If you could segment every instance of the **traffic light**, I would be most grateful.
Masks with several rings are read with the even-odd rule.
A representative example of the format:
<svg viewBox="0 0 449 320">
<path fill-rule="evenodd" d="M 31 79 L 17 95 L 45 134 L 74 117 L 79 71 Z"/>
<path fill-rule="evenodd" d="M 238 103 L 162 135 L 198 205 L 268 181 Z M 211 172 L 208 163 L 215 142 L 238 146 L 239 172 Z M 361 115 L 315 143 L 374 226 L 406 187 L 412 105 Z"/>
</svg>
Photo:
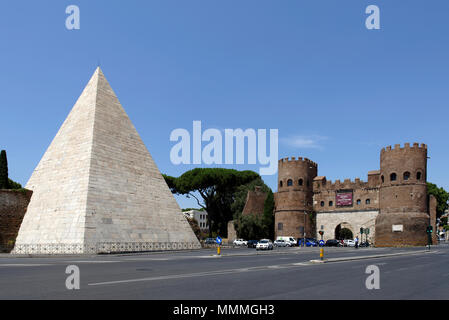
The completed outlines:
<svg viewBox="0 0 449 320">
<path fill-rule="evenodd" d="M 428 226 L 426 231 L 428 232 L 426 233 L 432 233 L 433 231 L 433 227 L 432 226 Z"/>
<path fill-rule="evenodd" d="M 324 231 L 319 231 L 319 234 L 322 236 L 324 233 Z"/>
<path fill-rule="evenodd" d="M 364 233 L 364 229 L 362 228 L 360 228 L 360 233 L 363 234 Z"/>
</svg>

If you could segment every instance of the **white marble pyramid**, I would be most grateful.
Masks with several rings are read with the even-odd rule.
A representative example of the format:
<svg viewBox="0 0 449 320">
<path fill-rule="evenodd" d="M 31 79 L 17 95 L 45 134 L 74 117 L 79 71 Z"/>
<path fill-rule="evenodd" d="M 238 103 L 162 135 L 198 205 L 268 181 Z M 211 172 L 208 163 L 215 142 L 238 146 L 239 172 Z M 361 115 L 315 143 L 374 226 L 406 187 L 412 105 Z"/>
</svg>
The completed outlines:
<svg viewBox="0 0 449 320">
<path fill-rule="evenodd" d="M 103 74 L 98 67 L 27 183 L 26 188 L 31 189 L 33 194 L 19 232 L 13 254 L 49 254 L 120 252 L 199 248 L 200 245 L 152 158 Z"/>
</svg>

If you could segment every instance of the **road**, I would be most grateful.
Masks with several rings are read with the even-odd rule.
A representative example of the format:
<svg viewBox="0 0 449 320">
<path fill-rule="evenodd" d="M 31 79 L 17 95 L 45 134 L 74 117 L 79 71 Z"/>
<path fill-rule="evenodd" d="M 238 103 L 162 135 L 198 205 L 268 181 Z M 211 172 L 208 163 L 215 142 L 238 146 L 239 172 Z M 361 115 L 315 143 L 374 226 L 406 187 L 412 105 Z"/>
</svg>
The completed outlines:
<svg viewBox="0 0 449 320">
<path fill-rule="evenodd" d="M 257 252 L 251 248 L 222 249 L 222 256 L 217 257 L 214 250 L 208 249 L 186 252 L 171 252 L 113 255 L 29 258 L 0 255 L 0 299 L 124 299 L 213 300 L 217 299 L 246 300 L 272 299 L 276 300 L 337 299 L 449 299 L 449 245 L 439 245 L 426 252 L 426 248 L 325 248 L 325 257 L 331 259 L 401 253 L 408 253 L 404 255 L 316 264 L 309 261 L 319 258 L 319 248 L 280 248 L 267 252 Z M 377 265 L 380 270 L 380 289 L 367 290 L 365 283 L 368 276 L 365 272 L 368 265 Z M 68 290 L 65 284 L 68 276 L 65 272 L 68 265 L 76 265 L 80 271 L 80 290 Z"/>
</svg>

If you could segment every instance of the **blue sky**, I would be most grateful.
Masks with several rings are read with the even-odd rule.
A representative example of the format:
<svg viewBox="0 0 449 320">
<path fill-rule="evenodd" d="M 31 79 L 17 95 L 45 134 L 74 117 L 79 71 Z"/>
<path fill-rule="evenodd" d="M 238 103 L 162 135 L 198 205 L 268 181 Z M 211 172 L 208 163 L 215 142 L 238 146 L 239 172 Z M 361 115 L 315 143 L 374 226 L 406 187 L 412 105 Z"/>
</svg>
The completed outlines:
<svg viewBox="0 0 449 320">
<path fill-rule="evenodd" d="M 279 129 L 279 157 L 294 156 L 308 157 L 319 164 L 319 173 L 332 180 L 359 177 L 366 181 L 367 171 L 379 169 L 379 151 L 384 146 L 407 142 L 427 143 L 429 147 L 428 180 L 449 190 L 449 172 L 447 168 L 449 149 L 447 129 L 449 92 L 449 23 L 447 19 L 449 4 L 447 0 L 415 1 L 352 0 L 348 1 L 250 0 L 126 1 L 19 1 L 2 1 L 0 5 L 0 147 L 8 152 L 10 178 L 25 184 L 95 69 L 98 62 L 161 171 L 176 176 L 195 166 L 171 164 L 169 156 L 174 143 L 169 141 L 170 132 L 178 127 L 192 131 L 192 120 L 201 120 L 204 128 L 230 128 Z M 372 3 L 380 8 L 381 30 L 365 29 L 365 8 Z M 81 30 L 67 30 L 65 8 L 72 3 L 80 7 Z M 276 189 L 276 175 L 262 177 L 271 188 Z M 224 166 L 258 171 L 259 165 Z M 194 201 L 178 198 L 182 207 L 195 206 Z"/>
</svg>

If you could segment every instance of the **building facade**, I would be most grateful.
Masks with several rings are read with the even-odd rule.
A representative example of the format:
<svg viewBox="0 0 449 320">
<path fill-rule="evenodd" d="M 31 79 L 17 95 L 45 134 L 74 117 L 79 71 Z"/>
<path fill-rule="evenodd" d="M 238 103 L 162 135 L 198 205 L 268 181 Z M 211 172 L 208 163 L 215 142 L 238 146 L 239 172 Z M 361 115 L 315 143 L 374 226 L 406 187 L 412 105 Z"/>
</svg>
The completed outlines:
<svg viewBox="0 0 449 320">
<path fill-rule="evenodd" d="M 197 222 L 202 232 L 208 232 L 209 230 L 209 225 L 207 219 L 208 214 L 206 211 L 194 210 L 188 210 L 190 211 L 185 211 L 183 212 L 186 217 L 190 219 L 195 219 Z"/>
<path fill-rule="evenodd" d="M 319 231 L 324 231 L 323 240 L 341 238 L 341 229 L 348 229 L 353 237 L 357 236 L 362 240 L 366 239 L 371 243 L 375 242 L 376 246 L 425 245 L 427 240 L 425 231 L 430 222 L 429 203 L 426 180 L 427 174 L 427 145 L 415 143 L 412 146 L 407 142 L 403 147 L 399 145 L 382 149 L 380 156 L 380 170 L 368 172 L 367 182 L 356 178 L 353 182 L 349 179 L 344 180 L 328 181 L 325 176 L 318 176 L 318 165 L 310 160 L 301 158 L 281 159 L 279 163 L 278 191 L 275 195 L 275 236 L 313 237 L 320 239 Z"/>
</svg>

